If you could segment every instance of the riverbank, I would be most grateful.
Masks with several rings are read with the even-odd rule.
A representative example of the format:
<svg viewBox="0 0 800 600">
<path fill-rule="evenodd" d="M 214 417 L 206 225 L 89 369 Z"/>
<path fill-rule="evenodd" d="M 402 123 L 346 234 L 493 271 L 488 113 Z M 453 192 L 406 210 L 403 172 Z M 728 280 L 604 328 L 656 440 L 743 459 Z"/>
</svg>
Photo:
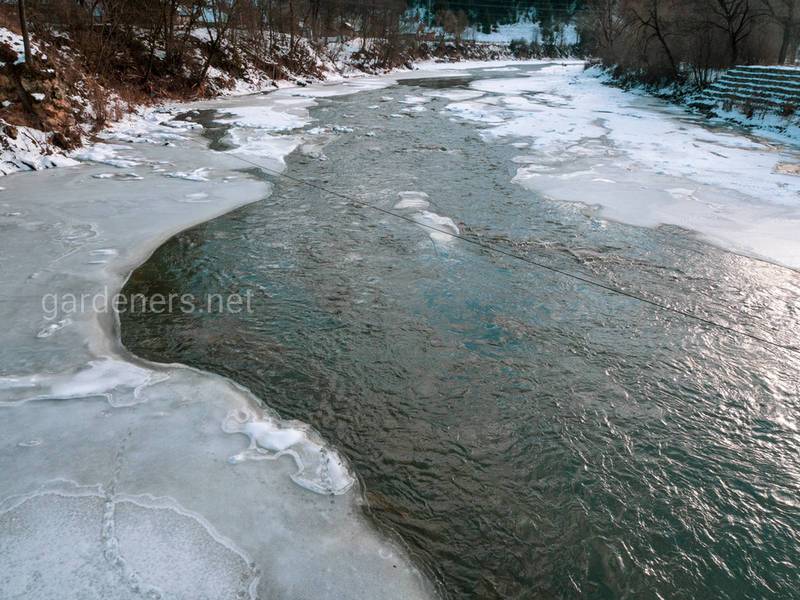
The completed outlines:
<svg viewBox="0 0 800 600">
<path fill-rule="evenodd" d="M 536 77 L 474 84 L 475 92 L 499 94 L 492 98 L 467 99 L 449 106 L 454 114 L 484 127 L 482 134 L 489 141 L 521 139 L 515 182 L 556 201 L 583 203 L 609 219 L 644 227 L 671 225 L 698 233 L 712 244 L 800 269 L 800 251 L 795 232 L 800 225 L 800 178 L 792 172 L 800 162 L 800 146 L 786 140 L 760 136 L 746 129 L 711 120 L 657 98 L 609 86 L 595 71 L 584 72 L 582 65 L 546 68 Z"/>
<path fill-rule="evenodd" d="M 69 154 L 96 141 L 103 131 L 139 112 L 172 103 L 267 92 L 291 86 L 301 87 L 316 83 L 340 81 L 354 77 L 415 70 L 428 63 L 507 59 L 522 56 L 519 49 L 508 44 L 487 44 L 443 42 L 436 45 L 418 44 L 404 45 L 387 52 L 387 41 L 380 39 L 340 41 L 325 44 L 301 38 L 293 40 L 281 33 L 252 42 L 263 51 L 251 51 L 231 43 L 224 43 L 213 51 L 214 62 L 204 72 L 204 52 L 208 51 L 208 32 L 202 29 L 188 33 L 183 44 L 184 62 L 177 71 L 163 51 L 146 53 L 145 48 L 135 41 L 115 41 L 118 65 L 111 75 L 92 71 L 90 56 L 83 54 L 80 46 L 65 31 L 49 31 L 44 38 L 31 39 L 31 64 L 25 64 L 22 37 L 12 26 L 9 15 L 0 10 L 0 90 L 4 98 L 0 108 L 0 176 L 21 170 L 36 170 L 73 164 Z M 149 64 L 146 74 L 140 72 L 143 64 Z"/>
<path fill-rule="evenodd" d="M 714 83 L 709 84 L 702 90 L 693 82 L 675 83 L 647 84 L 612 67 L 605 68 L 597 64 L 590 67 L 592 74 L 605 83 L 630 93 L 658 98 L 690 112 L 701 115 L 714 125 L 741 127 L 748 130 L 754 135 L 769 138 L 781 143 L 800 147 L 800 116 L 794 108 L 787 106 L 782 110 L 774 109 L 770 110 L 762 106 L 753 107 L 744 102 L 733 104 L 726 109 L 723 102 L 709 96 L 708 89 L 713 88 Z M 725 71 L 715 73 L 714 82 L 724 79 Z M 727 71 L 736 71 L 735 67 Z"/>
</svg>

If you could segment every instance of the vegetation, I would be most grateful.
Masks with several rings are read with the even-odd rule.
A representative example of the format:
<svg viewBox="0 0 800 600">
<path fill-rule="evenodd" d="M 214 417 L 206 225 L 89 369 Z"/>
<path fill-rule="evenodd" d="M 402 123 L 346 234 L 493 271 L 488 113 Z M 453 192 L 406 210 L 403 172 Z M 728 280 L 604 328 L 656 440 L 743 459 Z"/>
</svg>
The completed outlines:
<svg viewBox="0 0 800 600">
<path fill-rule="evenodd" d="M 588 0 L 577 18 L 585 51 L 599 58 L 605 66 L 614 68 L 618 77 L 656 85 L 675 84 L 701 88 L 708 84 L 720 70 L 738 64 L 781 64 L 795 61 L 800 33 L 800 0 Z"/>
<path fill-rule="evenodd" d="M 212 95 L 242 79 L 259 85 L 282 78 L 302 83 L 324 77 L 326 70 L 346 67 L 376 73 L 424 59 L 498 58 L 510 50 L 469 43 L 460 36 L 467 26 L 476 23 L 486 28 L 539 10 L 533 2 L 423 2 L 434 13 L 429 24 L 421 21 L 407 0 L 7 0 L 0 3 L 0 25 L 24 37 L 24 61 L 16 61 L 17 51 L 0 41 L 0 96 L 13 99 L 0 105 L 0 128 L 3 122 L 26 125 L 58 133 L 63 146 L 76 145 L 87 125 L 97 131 L 110 120 L 118 119 L 132 106 L 163 98 L 181 99 Z M 554 42 L 530 44 L 523 39 L 512 46 L 513 55 L 521 57 L 565 54 Z"/>
</svg>

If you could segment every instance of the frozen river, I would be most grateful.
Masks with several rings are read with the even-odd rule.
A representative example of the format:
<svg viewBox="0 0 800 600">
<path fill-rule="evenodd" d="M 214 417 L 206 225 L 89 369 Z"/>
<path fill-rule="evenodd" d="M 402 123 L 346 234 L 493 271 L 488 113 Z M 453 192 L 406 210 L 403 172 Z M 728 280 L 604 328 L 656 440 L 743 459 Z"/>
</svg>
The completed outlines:
<svg viewBox="0 0 800 600">
<path fill-rule="evenodd" d="M 219 598 L 466 597 L 484 598 L 621 597 L 792 597 L 796 595 L 800 529 L 799 342 L 800 184 L 780 166 L 798 162 L 796 151 L 725 128 L 711 128 L 664 104 L 603 86 L 576 66 L 517 65 L 411 74 L 398 84 L 385 77 L 210 103 L 126 125 L 85 155 L 88 166 L 6 178 L 0 197 L 0 312 L 8 324 L 0 351 L 0 596 Z M 165 310 L 121 315 L 65 304 L 70 295 L 114 294 L 155 248 L 125 286 L 126 295 L 246 298 L 248 310 Z M 690 319 L 630 296 L 706 319 Z"/>
</svg>

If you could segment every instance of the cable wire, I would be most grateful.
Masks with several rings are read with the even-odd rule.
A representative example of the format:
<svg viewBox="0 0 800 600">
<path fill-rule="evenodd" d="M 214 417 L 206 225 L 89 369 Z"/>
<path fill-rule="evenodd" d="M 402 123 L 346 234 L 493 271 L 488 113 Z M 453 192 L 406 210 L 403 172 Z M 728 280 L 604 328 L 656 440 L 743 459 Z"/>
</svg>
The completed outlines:
<svg viewBox="0 0 800 600">
<path fill-rule="evenodd" d="M 271 175 L 282 178 L 381 213 L 451 237 L 485 250 L 518 260 L 539 268 L 571 279 L 648 305 L 726 332 L 733 335 L 743 336 L 772 347 L 800 355 L 800 347 L 787 345 L 729 326 L 699 315 L 685 311 L 625 290 L 607 283 L 597 281 L 504 249 L 495 245 L 458 234 L 416 220 L 404 214 L 380 207 L 303 179 L 270 168 L 264 165 L 235 154 L 230 154 L 230 156 L 242 162 L 258 168 Z"/>
</svg>

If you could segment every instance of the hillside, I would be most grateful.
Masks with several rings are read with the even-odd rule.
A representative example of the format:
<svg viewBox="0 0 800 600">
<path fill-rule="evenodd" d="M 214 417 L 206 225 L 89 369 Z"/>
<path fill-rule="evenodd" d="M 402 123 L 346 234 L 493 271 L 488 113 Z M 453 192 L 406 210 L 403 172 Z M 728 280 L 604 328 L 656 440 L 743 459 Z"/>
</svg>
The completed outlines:
<svg viewBox="0 0 800 600">
<path fill-rule="evenodd" d="M 504 43 L 490 44 L 442 39 L 433 44 L 424 40 L 383 37 L 364 38 L 344 36 L 311 38 L 278 31 L 254 31 L 200 22 L 183 24 L 183 29 L 161 39 L 141 28 L 110 30 L 109 26 L 88 29 L 77 17 L 63 18 L 60 26 L 36 27 L 31 38 L 31 57 L 26 65 L 16 8 L 7 6 L 0 9 L 0 176 L 19 170 L 44 168 L 70 163 L 66 155 L 109 125 L 142 106 L 169 101 L 190 100 L 228 94 L 243 94 L 271 90 L 286 84 L 304 85 L 316 81 L 383 72 L 398 68 L 412 69 L 415 62 L 426 60 L 499 59 L 529 53 Z"/>
</svg>

